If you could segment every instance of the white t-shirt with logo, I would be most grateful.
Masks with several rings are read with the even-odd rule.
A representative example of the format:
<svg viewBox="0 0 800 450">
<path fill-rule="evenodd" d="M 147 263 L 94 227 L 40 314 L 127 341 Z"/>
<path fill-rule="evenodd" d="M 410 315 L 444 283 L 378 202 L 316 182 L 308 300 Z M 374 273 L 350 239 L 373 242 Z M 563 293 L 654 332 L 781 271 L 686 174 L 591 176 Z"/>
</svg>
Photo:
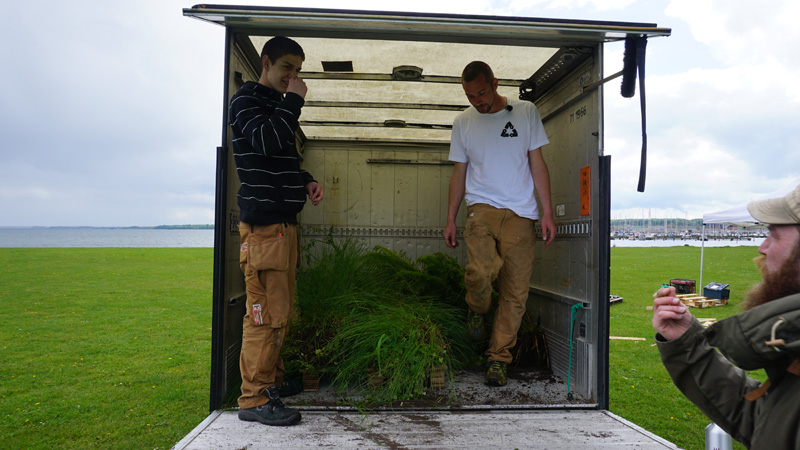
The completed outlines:
<svg viewBox="0 0 800 450">
<path fill-rule="evenodd" d="M 534 185 L 527 153 L 549 143 L 537 109 L 533 103 L 509 98 L 508 103 L 513 110 L 504 109 L 492 114 L 481 114 L 473 106 L 456 116 L 452 131 L 449 160 L 456 162 L 467 163 L 465 200 L 468 205 L 483 203 L 499 208 L 512 210 L 519 216 L 535 220 L 539 218 L 537 205 L 534 195 Z"/>
</svg>

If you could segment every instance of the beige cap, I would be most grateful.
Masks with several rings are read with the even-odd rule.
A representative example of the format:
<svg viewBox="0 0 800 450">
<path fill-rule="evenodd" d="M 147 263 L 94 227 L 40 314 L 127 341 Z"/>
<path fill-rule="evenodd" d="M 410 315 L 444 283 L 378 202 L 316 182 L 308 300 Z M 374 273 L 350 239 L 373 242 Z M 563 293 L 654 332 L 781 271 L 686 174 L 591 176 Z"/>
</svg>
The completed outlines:
<svg viewBox="0 0 800 450">
<path fill-rule="evenodd" d="M 777 198 L 754 201 L 750 202 L 747 206 L 749 213 L 759 222 L 766 224 L 773 224 L 777 225 L 788 224 L 800 224 L 800 185 L 781 198 Z"/>
</svg>

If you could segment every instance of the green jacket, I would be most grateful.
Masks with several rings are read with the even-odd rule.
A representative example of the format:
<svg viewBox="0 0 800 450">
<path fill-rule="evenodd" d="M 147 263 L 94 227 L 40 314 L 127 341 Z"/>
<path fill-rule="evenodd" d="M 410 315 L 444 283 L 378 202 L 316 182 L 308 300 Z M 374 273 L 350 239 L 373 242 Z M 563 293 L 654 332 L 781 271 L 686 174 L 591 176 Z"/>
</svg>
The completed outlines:
<svg viewBox="0 0 800 450">
<path fill-rule="evenodd" d="M 657 333 L 656 339 L 662 360 L 677 388 L 714 422 L 747 447 L 755 449 L 800 449 L 800 342 L 800 293 L 770 302 L 716 323 L 706 329 L 696 320 L 685 334 L 676 340 L 668 341 Z M 745 370 L 753 370 L 764 368 L 769 378 L 769 387 L 763 395 L 753 400 L 746 399 L 744 395 L 757 396 L 760 382 L 747 376 Z M 774 339 L 783 339 L 784 345 L 768 346 L 765 342 L 773 340 L 773 327 L 775 331 Z"/>
</svg>

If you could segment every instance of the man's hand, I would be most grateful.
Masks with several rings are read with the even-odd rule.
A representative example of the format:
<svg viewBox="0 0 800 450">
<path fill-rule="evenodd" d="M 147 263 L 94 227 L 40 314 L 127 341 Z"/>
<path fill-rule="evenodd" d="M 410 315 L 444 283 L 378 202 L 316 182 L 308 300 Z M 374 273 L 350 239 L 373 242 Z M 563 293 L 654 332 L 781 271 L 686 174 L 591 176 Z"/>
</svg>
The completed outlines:
<svg viewBox="0 0 800 450">
<path fill-rule="evenodd" d="M 675 295 L 675 287 L 660 288 L 654 295 L 652 324 L 656 331 L 668 340 L 673 340 L 682 336 L 688 329 L 692 323 L 693 317 L 686 306 L 681 303 Z"/>
<path fill-rule="evenodd" d="M 552 215 L 546 214 L 542 218 L 540 223 L 541 227 L 542 235 L 545 241 L 545 245 L 547 246 L 551 244 L 555 238 L 556 232 L 556 226 L 553 219 Z"/>
<path fill-rule="evenodd" d="M 290 92 L 294 93 L 304 98 L 305 98 L 308 89 L 306 84 L 301 78 L 293 76 L 289 81 L 287 89 L 287 93 Z"/>
<path fill-rule="evenodd" d="M 449 222 L 446 227 L 443 235 L 447 246 L 451 248 L 456 248 L 459 244 L 456 238 L 457 234 L 457 227 L 455 222 Z"/>
<path fill-rule="evenodd" d="M 323 189 L 321 185 L 316 181 L 312 181 L 306 185 L 306 189 L 309 197 L 313 205 L 315 206 L 320 203 L 323 199 Z"/>
</svg>

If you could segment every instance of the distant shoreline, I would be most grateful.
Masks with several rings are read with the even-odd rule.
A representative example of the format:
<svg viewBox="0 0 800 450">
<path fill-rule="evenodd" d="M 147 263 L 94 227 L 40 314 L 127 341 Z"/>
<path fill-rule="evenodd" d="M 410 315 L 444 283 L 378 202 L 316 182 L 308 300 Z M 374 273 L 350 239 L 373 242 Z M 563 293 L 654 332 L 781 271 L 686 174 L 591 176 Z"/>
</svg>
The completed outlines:
<svg viewBox="0 0 800 450">
<path fill-rule="evenodd" d="M 193 229 L 214 229 L 214 224 L 200 224 L 198 225 L 186 224 L 184 225 L 169 225 L 147 226 L 0 226 L 0 229 L 15 229 L 19 230 L 30 229 L 174 229 L 178 230 Z"/>
</svg>

